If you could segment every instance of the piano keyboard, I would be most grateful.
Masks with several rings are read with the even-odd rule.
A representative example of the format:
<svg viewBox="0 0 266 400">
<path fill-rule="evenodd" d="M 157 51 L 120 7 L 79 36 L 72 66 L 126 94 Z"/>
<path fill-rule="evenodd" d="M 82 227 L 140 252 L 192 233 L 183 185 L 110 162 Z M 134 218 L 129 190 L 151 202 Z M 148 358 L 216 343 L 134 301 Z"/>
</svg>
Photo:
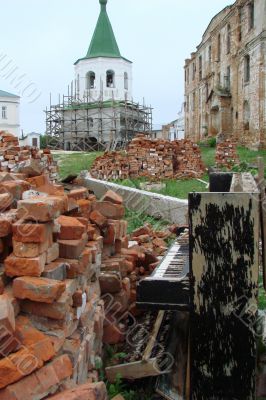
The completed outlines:
<svg viewBox="0 0 266 400">
<path fill-rule="evenodd" d="M 170 310 L 189 310 L 190 298 L 189 263 L 189 237 L 187 229 L 172 246 L 157 268 L 156 268 L 151 276 L 146 278 L 139 282 L 137 289 L 137 304 L 140 308 Z"/>
</svg>

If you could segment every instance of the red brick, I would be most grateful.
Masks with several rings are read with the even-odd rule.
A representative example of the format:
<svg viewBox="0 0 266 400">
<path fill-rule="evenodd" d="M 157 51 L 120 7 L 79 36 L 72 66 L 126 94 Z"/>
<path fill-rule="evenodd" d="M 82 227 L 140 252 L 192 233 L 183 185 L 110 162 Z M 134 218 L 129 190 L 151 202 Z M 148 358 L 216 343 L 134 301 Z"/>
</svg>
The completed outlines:
<svg viewBox="0 0 266 400">
<path fill-rule="evenodd" d="M 6 296 L 2 295 L 0 297 L 0 334 L 2 335 L 4 330 L 12 333 L 15 329 L 15 319 L 14 310 L 12 305 L 10 301 Z"/>
<path fill-rule="evenodd" d="M 28 351 L 30 350 L 24 348 L 15 353 L 12 354 L 5 358 L 0 361 L 0 389 L 1 389 L 21 379 L 27 375 L 31 374 L 35 369 L 42 367 L 43 362 L 36 357 L 33 351 Z M 2 391 L 0 391 L 0 396 L 1 400 L 5 398 Z"/>
<path fill-rule="evenodd" d="M 20 306 L 22 311 L 28 314 L 32 314 L 37 316 L 50 318 L 56 320 L 63 320 L 67 317 L 66 316 L 70 311 L 70 307 L 68 303 L 64 302 L 56 301 L 52 303 L 48 304 L 49 303 L 42 303 L 28 300 L 24 300 L 20 302 Z"/>
<path fill-rule="evenodd" d="M 53 262 L 59 258 L 59 245 L 58 243 L 54 243 L 47 249 L 46 256 L 46 264 L 49 264 Z"/>
<path fill-rule="evenodd" d="M 45 197 L 32 198 L 27 200 L 22 200 L 18 202 L 18 209 L 19 217 L 26 220 L 42 222 L 47 222 L 52 220 L 56 218 L 61 214 L 67 211 L 68 206 L 67 203 L 67 199 L 63 196 L 49 196 Z"/>
<path fill-rule="evenodd" d="M 105 232 L 104 237 L 104 244 L 111 244 L 115 243 L 115 241 L 117 233 L 116 225 L 112 223 L 110 225 L 110 222 Z"/>
<path fill-rule="evenodd" d="M 12 225 L 13 238 L 17 241 L 25 243 L 42 243 L 48 239 L 51 240 L 52 238 L 52 225 L 48 223 L 37 223 L 18 221 Z"/>
<path fill-rule="evenodd" d="M 88 197 L 88 190 L 85 188 L 81 188 L 79 189 L 74 189 L 70 191 L 71 192 L 67 194 L 68 198 L 76 200 L 85 199 Z"/>
<path fill-rule="evenodd" d="M 3 213 L 0 217 L 0 238 L 1 238 L 5 237 L 11 233 L 12 229 L 12 222 L 8 219 L 6 218 L 4 214 Z"/>
<path fill-rule="evenodd" d="M 61 217 L 57 218 L 55 222 L 60 226 L 60 232 L 58 236 L 60 240 L 77 240 L 81 239 L 86 230 L 86 227 L 76 218 L 64 216 L 59 216 Z"/>
<path fill-rule="evenodd" d="M 82 306 L 83 302 L 83 294 L 82 290 L 79 290 L 74 293 L 72 299 L 73 297 L 73 307 L 77 308 Z"/>
<path fill-rule="evenodd" d="M 0 195 L 0 211 L 3 212 L 9 209 L 11 206 L 13 202 L 13 196 L 9 193 L 3 193 L 3 190 L 2 193 Z"/>
<path fill-rule="evenodd" d="M 78 240 L 58 240 L 60 258 L 73 259 L 78 259 L 83 251 L 86 245 L 87 241 L 87 234 L 83 234 L 82 238 Z"/>
<path fill-rule="evenodd" d="M 51 303 L 59 298 L 64 291 L 66 287 L 65 283 L 58 281 L 45 278 L 25 277 L 16 278 L 13 282 L 13 290 L 14 296 L 20 299 L 28 299 L 34 301 L 40 302 Z"/>
<path fill-rule="evenodd" d="M 121 328 L 121 325 L 117 326 L 113 323 L 105 323 L 104 327 L 103 342 L 103 343 L 111 345 L 117 344 L 122 342 L 125 340 L 125 336 Z"/>
<path fill-rule="evenodd" d="M 68 279 L 73 279 L 79 276 L 80 275 L 86 275 L 87 272 L 89 272 L 92 262 L 92 252 L 89 248 L 85 248 L 78 259 L 67 259 L 69 260 L 59 259 L 61 260 L 67 263 L 68 263 L 67 276 Z"/>
<path fill-rule="evenodd" d="M 48 336 L 33 327 L 28 318 L 23 316 L 19 316 L 16 320 L 16 333 L 18 334 L 19 342 L 29 350 L 33 352 L 36 357 L 41 361 L 46 362 L 53 358 L 55 354 L 55 351 L 52 342 Z"/>
<path fill-rule="evenodd" d="M 120 291 L 122 287 L 121 277 L 120 277 L 118 273 L 106 272 L 100 274 L 99 280 L 101 291 L 102 294 L 109 293 L 116 293 Z"/>
<path fill-rule="evenodd" d="M 115 204 L 123 204 L 123 198 L 118 194 L 111 190 L 108 190 L 101 200 L 111 202 Z"/>
<path fill-rule="evenodd" d="M 13 254 L 6 258 L 4 263 L 6 275 L 11 277 L 20 276 L 40 276 L 44 269 L 46 258 L 46 254 L 44 253 L 38 257 L 32 258 L 23 258 L 17 257 Z"/>
<path fill-rule="evenodd" d="M 47 250 L 48 250 L 49 244 L 48 240 L 45 241 L 41 243 L 25 243 L 17 241 L 13 238 L 13 252 L 16 257 L 31 258 L 37 257 L 43 253 Z"/>
<path fill-rule="evenodd" d="M 105 384 L 102 382 L 98 382 L 100 383 L 88 383 L 81 385 L 80 385 L 76 388 L 71 389 L 60 393 L 54 396 L 50 397 L 50 400 L 107 400 L 108 398 Z"/>
<path fill-rule="evenodd" d="M 103 214 L 96 210 L 90 213 L 90 218 L 91 222 L 95 224 L 100 228 L 102 229 L 102 228 L 106 227 L 107 223 L 107 219 Z"/>
<path fill-rule="evenodd" d="M 77 204 L 79 209 L 79 214 L 88 219 L 91 211 L 91 201 L 86 199 L 79 199 L 81 200 L 77 200 Z"/>
<path fill-rule="evenodd" d="M 30 189 L 30 184 L 27 182 L 20 180 L 18 180 L 12 181 L 2 182 L 0 185 L 0 193 L 10 193 L 13 199 L 18 200 L 22 199 L 22 193 Z"/>
<path fill-rule="evenodd" d="M 72 365 L 70 359 L 67 355 L 62 355 L 51 362 L 47 364 L 37 371 L 28 376 L 16 383 L 15 383 L 0 391 L 0 396 L 1 400 L 32 400 L 41 399 L 54 392 L 54 389 L 65 379 L 71 376 L 72 372 Z"/>
<path fill-rule="evenodd" d="M 94 211 L 96 211 L 95 210 L 99 212 L 104 216 L 109 219 L 115 219 L 115 220 L 123 218 L 125 214 L 125 209 L 123 205 L 115 204 L 112 203 L 107 201 L 104 201 L 100 202 L 95 202 L 92 207 Z"/>
<path fill-rule="evenodd" d="M 36 188 L 38 188 L 46 185 L 49 181 L 49 180 L 48 176 L 43 174 L 44 175 L 35 176 L 37 177 L 27 178 L 26 181 L 32 186 Z"/>
</svg>

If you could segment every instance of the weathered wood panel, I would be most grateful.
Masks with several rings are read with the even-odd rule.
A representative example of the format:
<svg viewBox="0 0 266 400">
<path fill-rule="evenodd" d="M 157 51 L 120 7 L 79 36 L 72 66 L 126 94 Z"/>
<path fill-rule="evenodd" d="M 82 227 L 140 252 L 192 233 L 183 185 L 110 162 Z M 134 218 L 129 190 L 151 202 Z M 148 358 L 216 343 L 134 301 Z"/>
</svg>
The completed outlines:
<svg viewBox="0 0 266 400">
<path fill-rule="evenodd" d="M 190 399 L 197 400 L 251 400 L 255 399 L 256 341 L 255 325 L 257 314 L 258 268 L 259 216 L 259 193 L 194 193 L 189 195 L 190 240 L 190 259 L 194 289 L 193 300 L 193 311 L 191 315 L 191 390 Z"/>
</svg>

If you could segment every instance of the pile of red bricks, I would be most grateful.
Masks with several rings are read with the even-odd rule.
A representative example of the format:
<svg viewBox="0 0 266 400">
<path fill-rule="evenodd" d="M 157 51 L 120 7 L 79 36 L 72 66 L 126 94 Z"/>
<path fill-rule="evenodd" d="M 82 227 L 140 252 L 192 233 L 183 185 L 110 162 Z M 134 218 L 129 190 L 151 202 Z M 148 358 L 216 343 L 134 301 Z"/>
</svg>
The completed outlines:
<svg viewBox="0 0 266 400">
<path fill-rule="evenodd" d="M 96 197 L 89 195 L 85 188 L 70 191 L 66 194 L 57 190 L 57 195 L 43 194 L 37 197 L 35 192 L 24 191 L 22 196 L 26 199 L 18 201 L 17 209 L 10 209 L 5 198 L 9 193 L 1 194 L 1 203 L 7 210 L 1 214 L 1 256 L 2 262 L 1 275 L 0 318 L 1 324 L 0 399 L 41 399 L 58 391 L 86 383 L 97 379 L 95 368 L 97 360 L 101 356 L 104 314 L 103 303 L 100 299 L 99 277 L 101 264 L 102 238 L 97 236 L 92 240 L 88 240 L 92 227 L 86 215 L 90 211 Z M 101 398 L 106 399 L 104 393 Z M 62 395 L 60 399 L 66 398 Z"/>
<path fill-rule="evenodd" d="M 106 229 L 106 233 L 100 231 L 104 238 L 103 256 L 100 279 L 102 298 L 105 302 L 105 307 L 106 315 L 104 327 L 104 343 L 109 344 L 116 344 L 124 341 L 127 328 L 127 322 L 129 315 L 136 317 L 142 313 L 136 307 L 136 287 L 138 281 L 150 275 L 158 265 L 161 257 L 167 251 L 168 247 L 166 240 L 173 234 L 169 230 L 161 231 L 154 231 L 148 224 L 136 230 L 128 237 L 126 234 L 126 222 L 122 220 L 110 220 Z M 113 197 L 113 192 L 108 191 L 106 196 Z M 106 209 L 103 204 L 103 209 Z"/>
<path fill-rule="evenodd" d="M 49 149 L 43 151 L 43 152 L 34 147 L 26 146 L 21 147 L 19 144 L 18 138 L 10 133 L 1 130 L 0 135 L 0 171 L 5 172 L 21 173 L 31 177 L 39 175 L 43 173 L 47 173 L 52 181 L 57 179 L 58 168 L 56 162 L 55 163 Z"/>
<path fill-rule="evenodd" d="M 239 158 L 237 152 L 237 145 L 236 143 L 229 140 L 227 140 L 218 144 L 217 143 L 216 151 L 216 155 L 215 159 L 217 167 L 224 167 L 230 169 L 234 166 L 234 165 L 239 164 Z"/>
<path fill-rule="evenodd" d="M 152 140 L 143 135 L 137 135 L 129 145 L 126 153 L 116 152 L 107 152 L 102 156 L 98 157 L 95 161 L 91 169 L 91 173 L 92 177 L 105 180 L 124 179 L 140 177 L 146 177 L 153 180 L 192 178 L 199 177 L 204 174 L 205 170 L 201 157 L 201 153 L 198 145 L 188 140 L 170 141 L 160 139 L 156 140 Z"/>
<path fill-rule="evenodd" d="M 125 211 L 121 197 L 109 190 L 99 202 L 86 188 L 80 186 L 53 184 L 46 173 L 32 177 L 25 172 L 21 174 L 1 172 L 0 212 L 0 400 L 66 399 L 73 400 L 108 400 L 105 385 L 99 381 L 97 367 L 101 365 L 102 343 L 115 344 L 123 341 L 129 314 L 137 316 L 139 312 L 136 308 L 136 285 L 138 280 L 150 274 L 158 264 L 160 256 L 167 250 L 166 239 L 170 236 L 170 232 L 153 231 L 148 225 L 137 230 L 129 237 L 127 233 L 127 222 L 123 219 Z"/>
</svg>

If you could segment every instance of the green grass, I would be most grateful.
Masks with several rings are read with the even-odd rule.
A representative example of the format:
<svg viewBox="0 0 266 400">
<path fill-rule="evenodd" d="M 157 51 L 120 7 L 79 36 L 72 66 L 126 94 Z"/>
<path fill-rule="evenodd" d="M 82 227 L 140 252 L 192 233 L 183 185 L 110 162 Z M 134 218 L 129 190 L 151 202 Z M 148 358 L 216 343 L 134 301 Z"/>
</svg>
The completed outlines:
<svg viewBox="0 0 266 400">
<path fill-rule="evenodd" d="M 96 152 L 86 153 L 80 152 L 78 153 L 57 153 L 53 155 L 55 160 L 57 160 L 59 164 L 59 174 L 60 178 L 64 178 L 71 174 L 79 174 L 83 170 L 89 170 L 94 162 L 95 158 L 103 154 L 102 152 Z"/>
<path fill-rule="evenodd" d="M 260 310 L 266 310 L 266 295 L 263 284 L 263 278 L 260 274 L 259 279 L 259 293 L 258 302 L 258 306 Z"/>
<path fill-rule="evenodd" d="M 215 153 L 216 149 L 215 148 L 205 147 L 201 146 L 201 150 L 202 156 L 203 161 L 206 167 L 207 168 L 212 166 L 215 165 Z"/>
<path fill-rule="evenodd" d="M 152 225 L 153 229 L 158 230 L 164 229 L 167 225 L 169 225 L 170 224 L 165 221 L 156 219 L 143 213 L 138 213 L 138 212 L 127 209 L 126 210 L 125 219 L 127 220 L 128 224 L 128 231 L 127 229 L 128 234 L 130 234 L 135 230 L 141 227 L 146 223 L 147 224 L 148 223 Z"/>
</svg>

